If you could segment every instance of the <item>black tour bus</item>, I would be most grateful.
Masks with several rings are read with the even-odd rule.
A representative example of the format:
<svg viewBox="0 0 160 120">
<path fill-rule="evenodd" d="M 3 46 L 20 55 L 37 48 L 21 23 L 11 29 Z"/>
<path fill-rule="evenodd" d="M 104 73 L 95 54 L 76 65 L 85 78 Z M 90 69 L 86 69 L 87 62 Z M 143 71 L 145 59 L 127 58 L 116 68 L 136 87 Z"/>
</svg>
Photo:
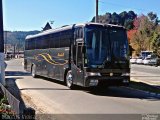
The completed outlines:
<svg viewBox="0 0 160 120">
<path fill-rule="evenodd" d="M 109 24 L 89 23 L 83 24 L 76 24 L 68 26 L 64 26 L 60 28 L 48 30 L 35 35 L 30 35 L 26 37 L 25 45 L 24 66 L 25 70 L 31 72 L 33 77 L 35 77 L 38 75 L 62 81 L 64 81 L 69 88 L 71 88 L 75 85 L 86 87 L 94 86 L 107 85 L 128 85 L 130 81 L 130 74 L 129 51 L 128 42 L 127 38 L 126 31 L 123 27 Z"/>
</svg>

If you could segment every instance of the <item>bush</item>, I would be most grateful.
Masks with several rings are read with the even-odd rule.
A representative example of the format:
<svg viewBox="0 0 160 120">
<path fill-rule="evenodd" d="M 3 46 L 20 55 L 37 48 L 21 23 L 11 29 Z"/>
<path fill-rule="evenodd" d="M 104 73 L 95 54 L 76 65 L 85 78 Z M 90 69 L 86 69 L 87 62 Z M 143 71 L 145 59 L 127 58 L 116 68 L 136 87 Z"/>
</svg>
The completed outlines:
<svg viewBox="0 0 160 120">
<path fill-rule="evenodd" d="M 16 114 L 11 110 L 11 107 L 8 103 L 8 101 L 6 97 L 4 96 L 5 97 L 1 98 L 0 103 L 0 112 L 1 118 L 5 119 L 9 119 L 14 118 L 12 117 Z"/>
</svg>

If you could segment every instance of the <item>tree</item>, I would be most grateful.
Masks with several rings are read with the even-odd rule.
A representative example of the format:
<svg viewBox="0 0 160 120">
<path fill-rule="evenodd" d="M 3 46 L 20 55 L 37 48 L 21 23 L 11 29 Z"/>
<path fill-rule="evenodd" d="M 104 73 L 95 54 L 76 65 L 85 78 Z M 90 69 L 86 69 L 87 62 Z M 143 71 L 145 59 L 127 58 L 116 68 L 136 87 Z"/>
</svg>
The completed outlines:
<svg viewBox="0 0 160 120">
<path fill-rule="evenodd" d="M 143 50 L 153 50 L 157 52 L 158 54 L 159 48 L 159 41 L 160 29 L 159 25 L 155 23 L 158 19 L 157 15 L 152 12 L 151 12 L 147 14 L 149 15 L 147 16 L 143 15 L 139 16 L 135 19 L 133 23 L 134 25 L 134 29 L 137 30 L 136 34 L 134 34 L 134 35 L 131 39 L 131 43 L 135 49 L 137 53 L 138 53 Z"/>
<path fill-rule="evenodd" d="M 119 14 L 118 15 L 115 11 L 113 14 L 107 12 L 105 15 L 99 15 L 99 22 L 101 23 L 108 24 L 112 24 L 124 26 L 127 30 L 129 30 L 133 29 L 134 25 L 133 24 L 134 19 L 138 16 L 132 11 L 130 11 L 128 12 L 124 11 L 122 12 Z M 93 17 L 91 21 L 92 22 L 96 21 L 95 20 L 95 17 Z"/>
<path fill-rule="evenodd" d="M 159 21 L 157 16 L 158 15 L 152 12 L 149 12 L 148 15 L 149 20 L 152 21 L 155 27 L 158 25 Z"/>
<path fill-rule="evenodd" d="M 135 18 L 133 23 L 134 27 L 134 29 L 138 30 L 139 26 L 140 28 L 141 19 L 142 21 L 145 17 L 143 14 Z"/>
<path fill-rule="evenodd" d="M 109 23 L 107 24 L 111 23 L 112 19 L 111 21 L 112 17 L 112 14 L 110 13 L 106 13 L 105 16 L 106 23 Z"/>
<path fill-rule="evenodd" d="M 112 15 L 112 19 L 111 22 L 112 24 L 116 24 L 119 25 L 120 23 L 120 17 L 115 11 Z"/>
<path fill-rule="evenodd" d="M 134 23 L 134 19 L 138 16 L 132 11 L 129 11 L 128 13 L 125 11 L 119 14 L 121 19 L 121 25 L 123 26 L 128 30 L 130 30 L 134 28 L 133 21 Z"/>
<path fill-rule="evenodd" d="M 149 11 L 148 16 L 151 21 L 155 21 L 153 20 L 157 19 L 157 14 L 152 13 L 154 12 L 150 12 Z"/>
<path fill-rule="evenodd" d="M 125 11 L 124 11 L 119 14 L 121 18 L 121 25 L 124 26 L 124 24 L 127 17 L 128 19 L 128 13 Z"/>
<path fill-rule="evenodd" d="M 159 34 L 156 32 L 154 32 L 152 39 L 152 48 L 156 54 L 160 56 L 160 34 Z"/>
<path fill-rule="evenodd" d="M 134 28 L 133 21 L 134 20 L 129 19 L 125 21 L 124 25 L 127 30 L 130 30 Z"/>
<path fill-rule="evenodd" d="M 132 29 L 132 30 L 127 31 L 128 40 L 131 41 L 131 40 L 134 36 L 137 31 L 137 30 Z"/>
<path fill-rule="evenodd" d="M 131 45 L 135 46 L 133 47 L 136 51 L 136 54 L 138 54 L 142 51 L 146 50 L 146 44 L 145 37 L 141 31 L 137 31 L 131 41 Z"/>
<path fill-rule="evenodd" d="M 137 17 L 137 14 L 134 13 L 134 11 L 129 11 L 128 14 L 128 19 L 133 20 Z"/>
</svg>

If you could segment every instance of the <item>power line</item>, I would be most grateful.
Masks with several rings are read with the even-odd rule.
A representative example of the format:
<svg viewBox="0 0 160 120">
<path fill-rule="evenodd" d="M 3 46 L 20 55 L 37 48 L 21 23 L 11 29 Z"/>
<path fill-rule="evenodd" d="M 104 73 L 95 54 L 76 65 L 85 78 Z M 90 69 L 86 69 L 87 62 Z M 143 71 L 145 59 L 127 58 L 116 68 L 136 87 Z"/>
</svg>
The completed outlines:
<svg viewBox="0 0 160 120">
<path fill-rule="evenodd" d="M 112 5 L 118 7 L 124 8 L 128 7 L 127 8 L 129 7 L 132 9 L 134 9 L 138 11 L 143 12 L 144 11 L 149 12 L 150 10 L 143 9 L 132 7 L 132 8 L 130 6 L 128 6 L 120 4 L 109 2 L 104 1 L 100 0 L 99 1 L 99 3 L 107 5 L 109 5 L 107 4 Z M 158 10 L 158 12 L 159 12 L 159 11 Z"/>
</svg>

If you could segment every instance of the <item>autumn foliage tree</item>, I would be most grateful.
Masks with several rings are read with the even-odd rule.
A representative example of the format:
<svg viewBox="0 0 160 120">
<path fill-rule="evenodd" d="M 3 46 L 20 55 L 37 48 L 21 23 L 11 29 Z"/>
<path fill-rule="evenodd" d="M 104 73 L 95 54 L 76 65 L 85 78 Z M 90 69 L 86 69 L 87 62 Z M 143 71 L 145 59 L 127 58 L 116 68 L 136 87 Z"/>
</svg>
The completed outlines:
<svg viewBox="0 0 160 120">
<path fill-rule="evenodd" d="M 135 19 L 133 23 L 134 25 L 134 30 L 136 30 L 136 31 L 130 40 L 132 47 L 136 50 L 136 54 L 138 54 L 142 51 L 145 50 L 154 51 L 159 55 L 160 55 L 159 51 L 160 49 L 159 45 L 160 32 L 159 28 L 158 19 L 157 15 L 152 12 L 149 12 L 147 16 L 143 15 L 139 16 Z"/>
</svg>

